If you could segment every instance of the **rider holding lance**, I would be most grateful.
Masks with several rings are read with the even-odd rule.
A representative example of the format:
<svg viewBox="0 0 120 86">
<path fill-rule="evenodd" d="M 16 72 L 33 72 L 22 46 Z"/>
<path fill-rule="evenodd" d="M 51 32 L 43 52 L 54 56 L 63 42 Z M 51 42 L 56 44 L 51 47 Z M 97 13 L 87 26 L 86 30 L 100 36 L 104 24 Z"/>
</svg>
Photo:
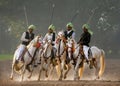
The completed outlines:
<svg viewBox="0 0 120 86">
<path fill-rule="evenodd" d="M 94 33 L 90 30 L 90 28 L 88 24 L 85 24 L 82 26 L 83 32 L 81 35 L 80 40 L 76 43 L 80 44 L 81 49 L 80 47 L 81 51 L 81 55 L 85 57 L 87 62 L 89 61 L 88 56 L 89 44 L 91 39 L 91 35 Z"/>
</svg>

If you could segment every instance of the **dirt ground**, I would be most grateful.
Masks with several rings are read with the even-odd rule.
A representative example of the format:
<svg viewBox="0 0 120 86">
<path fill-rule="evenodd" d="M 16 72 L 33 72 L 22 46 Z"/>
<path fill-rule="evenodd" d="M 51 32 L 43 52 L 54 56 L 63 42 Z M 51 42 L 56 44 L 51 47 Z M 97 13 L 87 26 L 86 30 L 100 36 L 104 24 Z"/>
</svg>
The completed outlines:
<svg viewBox="0 0 120 86">
<path fill-rule="evenodd" d="M 93 80 L 95 79 L 94 70 L 95 69 L 89 69 L 87 65 L 86 65 L 83 76 L 81 79 L 82 80 L 77 81 L 73 81 L 73 70 L 71 70 L 68 74 L 67 79 L 66 79 L 62 81 L 57 81 L 57 77 L 56 77 L 57 75 L 55 70 L 54 70 L 52 75 L 51 80 L 46 80 L 45 76 L 44 78 L 44 73 L 42 73 L 41 81 L 38 82 L 37 80 L 38 74 L 38 69 L 37 67 L 33 73 L 33 75 L 30 80 L 26 78 L 23 80 L 25 81 L 21 82 L 20 81 L 19 82 L 20 78 L 17 74 L 13 75 L 15 76 L 13 81 L 12 82 L 9 78 L 11 71 L 11 67 L 12 61 L 10 60 L 4 61 L 0 61 L 0 86 L 120 86 L 120 59 L 106 59 L 106 66 L 105 71 L 103 75 L 100 80 Z M 25 74 L 25 77 L 28 75 L 26 74 Z"/>
</svg>

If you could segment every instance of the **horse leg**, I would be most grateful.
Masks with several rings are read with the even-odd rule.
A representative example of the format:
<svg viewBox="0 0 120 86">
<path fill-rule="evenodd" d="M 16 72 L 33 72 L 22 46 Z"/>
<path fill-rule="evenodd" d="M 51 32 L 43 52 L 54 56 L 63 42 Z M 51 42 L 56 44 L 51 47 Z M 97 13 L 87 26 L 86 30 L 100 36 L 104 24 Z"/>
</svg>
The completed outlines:
<svg viewBox="0 0 120 86">
<path fill-rule="evenodd" d="M 34 68 L 32 64 L 32 69 L 29 76 L 27 77 L 30 79 L 33 73 Z"/>
<path fill-rule="evenodd" d="M 79 79 L 82 77 L 84 68 L 84 62 L 82 62 L 82 64 L 80 68 L 79 69 Z"/>
<path fill-rule="evenodd" d="M 15 63 L 12 63 L 12 69 L 10 79 L 13 80 L 13 76 L 14 68 Z"/>
<path fill-rule="evenodd" d="M 41 73 L 43 68 L 44 60 L 45 59 L 41 58 L 41 63 L 39 71 L 38 80 L 39 81 L 40 81 Z"/>
<path fill-rule="evenodd" d="M 67 68 L 67 70 L 64 75 L 64 79 L 66 79 L 68 73 L 71 68 L 70 62 L 69 64 L 66 64 Z"/>
<path fill-rule="evenodd" d="M 98 79 L 99 79 L 99 74 L 98 73 L 100 68 L 98 66 L 96 61 L 97 60 L 93 61 L 93 65 L 95 68 L 95 76 L 96 76 L 95 80 Z"/>
<path fill-rule="evenodd" d="M 80 55 L 77 60 L 77 63 L 75 67 L 74 76 L 74 80 L 79 80 L 78 72 L 79 68 L 79 66 L 81 62 Z"/>
<path fill-rule="evenodd" d="M 49 56 L 49 60 L 48 58 L 45 70 L 45 75 L 47 79 L 48 77 L 48 69 L 50 65 L 51 59 Z"/>
<path fill-rule="evenodd" d="M 48 77 L 48 81 L 50 79 L 52 79 L 52 75 L 54 68 L 55 67 L 51 65 L 50 70 Z"/>
<path fill-rule="evenodd" d="M 40 81 L 41 74 L 42 70 L 42 67 L 40 67 L 38 78 L 38 81 Z"/>
<path fill-rule="evenodd" d="M 63 72 L 61 65 L 62 67 L 61 63 L 62 64 L 60 61 L 59 56 L 57 59 L 56 57 L 57 63 L 57 64 L 55 68 L 56 68 L 57 74 L 59 78 L 58 80 L 62 80 L 63 75 L 62 74 L 62 70 Z"/>
<path fill-rule="evenodd" d="M 23 81 L 26 68 L 26 66 L 25 64 L 22 72 L 21 75 L 21 81 Z"/>
</svg>

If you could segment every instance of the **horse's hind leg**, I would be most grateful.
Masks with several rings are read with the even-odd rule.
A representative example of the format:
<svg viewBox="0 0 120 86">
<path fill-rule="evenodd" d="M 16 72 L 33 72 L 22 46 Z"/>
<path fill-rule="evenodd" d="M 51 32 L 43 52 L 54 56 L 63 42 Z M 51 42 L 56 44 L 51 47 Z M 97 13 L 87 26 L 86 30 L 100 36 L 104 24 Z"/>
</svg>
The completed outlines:
<svg viewBox="0 0 120 86">
<path fill-rule="evenodd" d="M 82 77 L 84 69 L 84 63 L 82 61 L 82 64 L 79 70 L 79 79 Z"/>
<path fill-rule="evenodd" d="M 96 61 L 93 61 L 93 64 L 95 68 L 95 76 L 96 76 L 95 80 L 98 79 L 99 79 L 99 75 L 98 75 L 100 67 L 99 69 L 98 65 Z"/>
</svg>

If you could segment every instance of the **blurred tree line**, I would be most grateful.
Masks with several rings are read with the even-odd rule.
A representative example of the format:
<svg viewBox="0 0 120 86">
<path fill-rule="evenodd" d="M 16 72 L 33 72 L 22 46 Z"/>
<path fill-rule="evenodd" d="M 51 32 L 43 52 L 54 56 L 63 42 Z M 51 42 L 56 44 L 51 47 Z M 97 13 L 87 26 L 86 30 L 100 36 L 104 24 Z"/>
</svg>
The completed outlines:
<svg viewBox="0 0 120 86">
<path fill-rule="evenodd" d="M 0 54 L 13 53 L 18 45 L 21 43 L 20 38 L 22 34 L 25 30 L 27 30 L 26 20 L 25 19 L 24 6 L 26 6 L 26 10 L 29 24 L 35 24 L 37 28 L 35 32 L 37 34 L 41 34 L 44 36 L 50 23 L 51 14 L 52 10 L 52 6 L 53 2 L 55 5 L 55 9 L 54 11 L 52 23 L 56 26 L 56 30 L 58 31 L 62 29 L 66 29 L 66 25 L 71 19 L 73 17 L 77 10 L 79 10 L 79 14 L 78 15 L 74 20 L 73 22 L 76 33 L 76 41 L 78 40 L 81 33 L 82 33 L 82 29 L 81 28 L 84 23 L 89 23 L 91 29 L 94 33 L 92 37 L 91 44 L 89 45 L 95 45 L 105 50 L 107 57 L 119 57 L 120 53 L 120 45 L 119 47 L 120 41 L 120 37 L 119 39 L 120 33 L 120 15 L 120 0 L 0 0 Z"/>
</svg>

